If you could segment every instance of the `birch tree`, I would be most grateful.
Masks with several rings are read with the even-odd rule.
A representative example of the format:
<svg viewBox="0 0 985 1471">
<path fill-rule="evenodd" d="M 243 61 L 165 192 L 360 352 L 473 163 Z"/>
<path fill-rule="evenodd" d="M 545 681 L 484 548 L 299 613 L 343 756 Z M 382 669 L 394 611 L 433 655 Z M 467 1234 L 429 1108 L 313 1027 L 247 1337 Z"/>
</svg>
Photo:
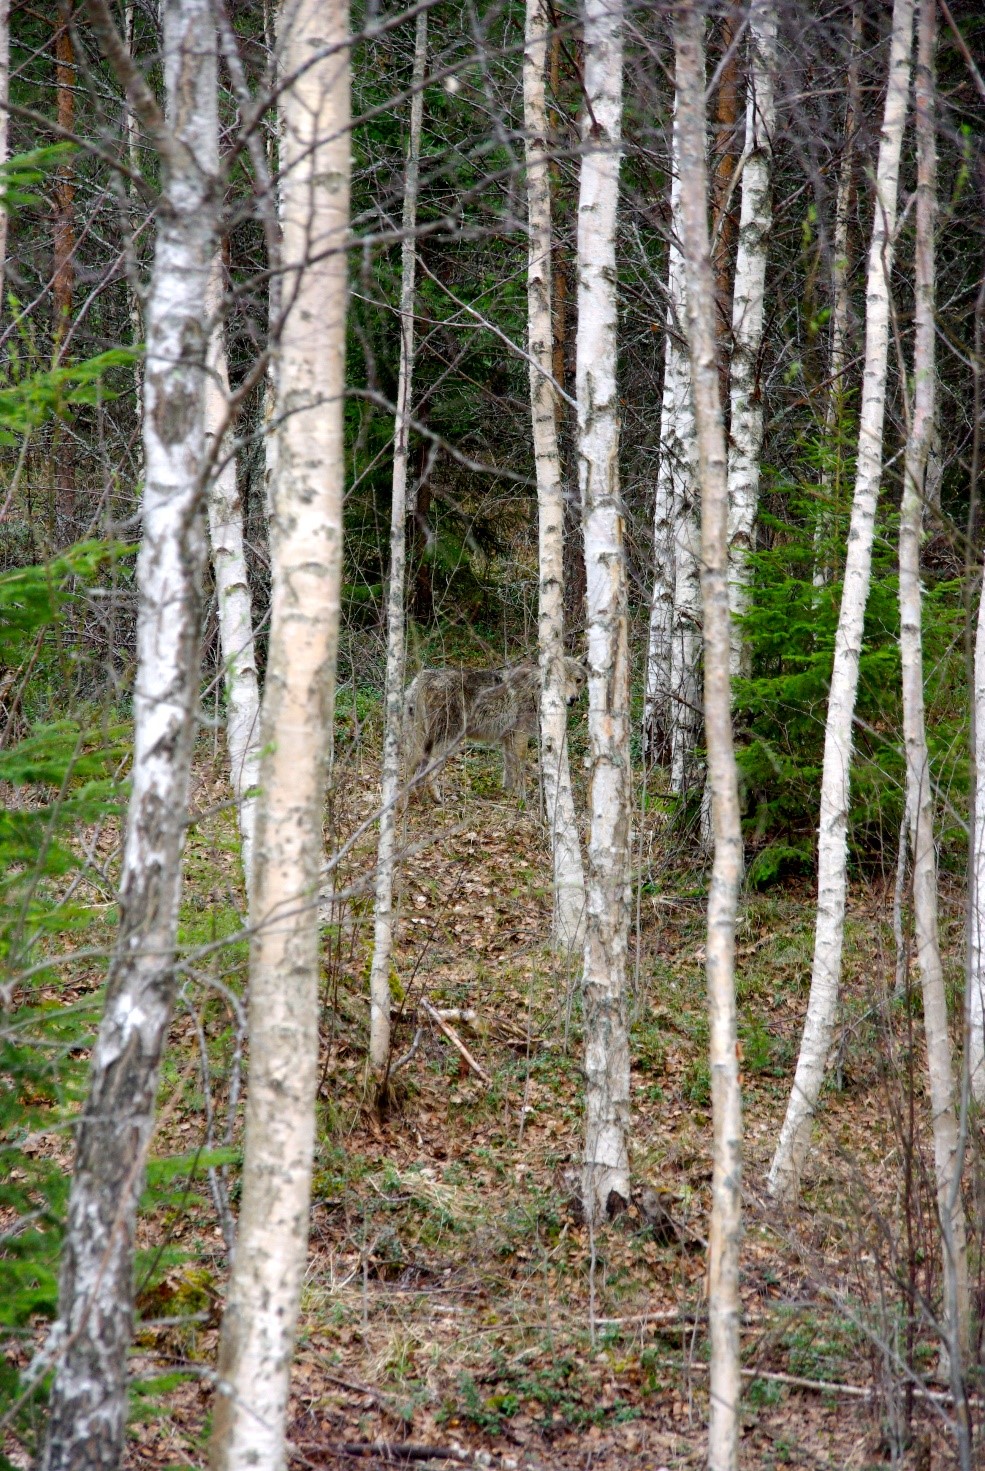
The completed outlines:
<svg viewBox="0 0 985 1471">
<path fill-rule="evenodd" d="M 385 1083 L 390 1059 L 390 972 L 393 943 L 393 901 L 397 808 L 401 778 L 401 739 L 405 674 L 406 546 L 407 488 L 413 376 L 416 251 L 415 237 L 423 110 L 423 97 L 427 42 L 427 9 L 421 9 L 417 21 L 411 97 L 410 131 L 404 186 L 399 360 L 392 477 L 384 733 L 381 778 L 381 807 L 377 857 L 374 944 L 370 978 L 370 1065 L 379 1086 Z"/>
<path fill-rule="evenodd" d="M 972 792 L 968 895 L 966 1006 L 966 1063 L 971 1095 L 979 1105 L 985 1104 L 985 582 L 983 578 L 980 588 L 973 661 L 970 721 Z M 985 300 L 984 284 L 980 291 L 975 323 L 974 351 L 972 356 L 974 421 L 976 426 L 973 448 L 970 492 L 973 506 L 978 504 L 977 496 L 981 439 L 983 357 L 982 352 L 982 304 Z M 984 82 L 978 91 L 985 97 Z"/>
<path fill-rule="evenodd" d="M 586 0 L 583 7 L 585 96 L 577 230 L 578 318 L 576 361 L 579 466 L 586 566 L 589 686 L 590 827 L 583 990 L 586 1058 L 586 1134 L 582 1199 L 587 1220 L 599 1223 L 630 1199 L 628 1147 L 630 1065 L 625 993 L 629 915 L 629 828 L 630 782 L 627 589 L 622 506 L 618 469 L 619 415 L 617 376 L 616 230 L 621 149 L 623 15 L 615 0 Z"/>
<path fill-rule="evenodd" d="M 318 900 L 323 858 L 323 815 L 340 612 L 344 464 L 343 413 L 350 163 L 348 11 L 344 0 L 292 0 L 280 12 L 278 30 L 280 75 L 288 80 L 280 96 L 280 159 L 284 306 L 278 378 L 278 439 L 271 502 L 271 628 L 262 714 L 261 798 L 258 806 L 251 901 L 250 1066 L 238 1241 L 221 1334 L 211 1460 L 220 1470 L 254 1464 L 275 1470 L 285 1464 L 285 1422 L 294 1334 L 306 1256 L 317 1086 L 319 941 Z"/>
<path fill-rule="evenodd" d="M 876 172 L 873 224 L 866 280 L 866 334 L 855 487 L 827 713 L 820 805 L 817 915 L 810 996 L 795 1078 L 779 1140 L 769 1174 L 769 1189 L 780 1199 L 796 1197 L 834 1028 L 839 992 L 847 877 L 847 837 L 853 728 L 864 617 L 870 581 L 875 518 L 881 477 L 889 326 L 889 280 L 894 250 L 900 155 L 907 108 L 913 25 L 914 0 L 893 0 L 889 72 Z"/>
<path fill-rule="evenodd" d="M 734 191 L 738 163 L 739 76 L 736 11 L 727 6 L 722 13 L 718 28 L 719 64 L 712 70 L 717 83 L 714 111 L 710 126 L 710 150 L 714 158 L 710 181 L 710 206 L 712 237 L 712 266 L 715 278 L 717 303 L 716 327 L 721 347 L 731 320 L 732 254 L 737 232 Z M 725 353 L 720 353 L 719 364 L 722 399 L 727 391 L 727 362 Z M 714 78 L 709 84 L 709 90 L 715 87 Z"/>
<path fill-rule="evenodd" d="M 843 147 L 836 192 L 831 268 L 831 322 L 828 391 L 825 412 L 823 443 L 825 455 L 820 482 L 820 502 L 814 537 L 814 586 L 820 588 L 826 584 L 831 573 L 825 544 L 831 528 L 833 503 L 840 489 L 840 450 L 837 455 L 838 473 L 833 466 L 834 443 L 845 401 L 845 376 L 849 338 L 850 306 L 849 275 L 849 232 L 855 159 L 855 138 L 860 96 L 860 55 L 862 24 L 862 6 L 857 2 L 853 8 Z"/>
<path fill-rule="evenodd" d="M 138 577 L 137 663 L 133 701 L 134 752 L 120 885 L 118 936 L 109 970 L 104 1013 L 92 1057 L 89 1091 L 77 1130 L 75 1162 L 62 1259 L 56 1341 L 65 1344 L 54 1377 L 42 1464 L 46 1471 L 79 1466 L 117 1466 L 122 1455 L 127 1409 L 127 1352 L 132 1331 L 134 1250 L 137 1208 L 152 1130 L 160 1059 L 176 993 L 174 962 L 181 869 L 199 683 L 201 592 L 206 553 L 202 508 L 207 286 L 217 219 L 215 17 L 209 0 L 164 0 L 161 10 L 165 88 L 172 125 L 167 126 L 115 28 L 104 0 L 89 0 L 92 27 L 160 155 L 163 176 L 156 245 L 147 310 L 143 432 L 145 472 Z"/>
<path fill-rule="evenodd" d="M 738 1464 L 740 1377 L 739 1259 L 741 1222 L 742 1124 L 738 1065 L 735 984 L 735 927 L 742 868 L 742 848 L 738 785 L 731 724 L 727 461 L 716 352 L 716 296 L 709 241 L 703 18 L 697 7 L 685 2 L 674 9 L 677 102 L 680 128 L 681 220 L 687 291 L 687 324 L 696 427 L 701 508 L 701 584 L 704 626 L 704 708 L 714 856 L 708 903 L 706 956 L 713 1122 L 713 1165 L 708 1278 L 710 1361 L 708 1462 L 713 1471 L 734 1471 Z"/>
<path fill-rule="evenodd" d="M 960 1191 L 961 1161 L 955 1104 L 953 1069 L 938 924 L 937 872 L 928 748 L 925 721 L 921 615 L 920 546 L 924 515 L 924 492 L 935 417 L 935 270 L 936 150 L 934 106 L 934 55 L 936 0 L 920 0 L 919 41 L 915 85 L 917 164 L 913 401 L 906 449 L 899 540 L 900 643 L 908 808 L 917 960 L 922 984 L 938 1203 L 944 1250 L 945 1344 L 960 1398 L 960 1367 L 969 1347 L 969 1308 L 965 1220 Z"/>
<path fill-rule="evenodd" d="M 966 987 L 967 1070 L 969 1074 L 971 1094 L 979 1105 L 985 1104 L 985 580 L 980 595 L 975 639 L 972 726 L 972 749 L 974 776 L 969 875 L 968 914 L 968 973 Z"/>
<path fill-rule="evenodd" d="M 9 145 L 8 141 L 9 123 L 8 103 L 9 99 L 10 44 L 10 0 L 0 0 L 0 170 L 7 164 L 9 156 Z M 0 318 L 3 313 L 5 298 L 6 254 L 8 225 L 8 210 L 3 206 L 0 210 Z"/>
<path fill-rule="evenodd" d="M 534 457 L 537 477 L 539 546 L 539 643 L 542 683 L 540 718 L 542 778 L 553 865 L 554 895 L 553 936 L 561 951 L 574 953 L 585 941 L 585 882 L 569 766 L 564 664 L 564 492 L 559 450 L 552 317 L 552 225 L 545 75 L 549 23 L 545 0 L 527 0 L 523 70 L 525 146 L 529 235 L 528 262 L 528 348 Z"/>
<path fill-rule="evenodd" d="M 701 723 L 701 606 L 699 573 L 700 539 L 696 479 L 697 455 L 690 361 L 684 335 L 686 285 L 683 258 L 678 245 L 674 274 L 669 276 L 670 296 L 667 313 L 673 312 L 679 340 L 667 346 L 668 361 L 673 360 L 670 392 L 665 384 L 661 423 L 662 446 L 673 481 L 669 496 L 672 518 L 672 543 L 673 587 L 670 652 L 670 741 L 671 791 L 684 795 L 693 787 L 695 776 L 695 750 Z M 674 134 L 676 197 L 672 189 L 672 239 L 682 241 L 679 125 L 675 114 Z M 663 506 L 658 502 L 655 513 L 663 516 Z"/>
<path fill-rule="evenodd" d="M 229 384 L 222 317 L 223 290 L 221 253 L 217 251 L 211 264 L 206 312 L 210 327 L 205 403 L 206 435 L 215 455 L 215 468 L 209 482 L 207 509 L 226 702 L 226 739 L 231 783 L 237 810 L 247 891 L 251 883 L 257 783 L 259 778 L 260 747 L 259 688 L 254 645 L 252 604 L 245 553 L 242 501 L 238 490 L 235 452 L 221 440 L 229 417 Z"/>
<path fill-rule="evenodd" d="M 71 327 L 76 274 L 76 237 L 75 220 L 76 164 L 70 156 L 61 162 L 55 172 L 52 232 L 52 255 L 53 361 L 57 365 L 63 361 Z M 74 538 L 76 515 L 76 479 L 75 446 L 65 412 L 54 420 L 51 437 L 51 477 L 54 489 L 52 524 L 55 546 L 69 545 Z M 75 132 L 75 97 L 76 75 L 74 48 L 70 28 L 63 18 L 58 17 L 55 36 L 57 119 L 61 137 L 72 137 Z"/>
<path fill-rule="evenodd" d="M 740 218 L 732 306 L 732 350 L 730 368 L 730 440 L 728 462 L 729 550 L 729 590 L 732 619 L 731 675 L 735 677 L 749 673 L 748 647 L 740 621 L 749 604 L 749 555 L 755 545 L 763 429 L 763 409 L 759 383 L 759 365 L 763 333 L 767 253 L 772 221 L 772 138 L 775 124 L 774 77 L 776 69 L 777 17 L 772 0 L 753 0 L 750 17 L 744 163 L 742 172 Z"/>
<path fill-rule="evenodd" d="M 679 648 L 675 640 L 675 611 L 678 533 L 688 507 L 688 525 L 693 527 L 694 425 L 689 361 L 684 330 L 684 267 L 680 247 L 680 182 L 678 128 L 675 106 L 671 151 L 670 234 L 668 246 L 667 295 L 663 387 L 660 424 L 660 458 L 655 489 L 653 574 L 644 701 L 643 737 L 645 761 L 670 766 L 677 750 L 679 761 L 687 742 L 682 727 L 690 710 L 679 709 L 675 696 L 682 671 L 696 669 L 696 654 Z M 696 577 L 692 533 L 688 539 L 687 588 L 694 588 Z M 697 704 L 697 690 L 685 676 L 683 694 L 690 692 L 690 709 Z M 688 631 L 693 637 L 695 629 L 692 598 Z M 682 765 L 675 768 L 675 788 L 683 774 Z"/>
</svg>

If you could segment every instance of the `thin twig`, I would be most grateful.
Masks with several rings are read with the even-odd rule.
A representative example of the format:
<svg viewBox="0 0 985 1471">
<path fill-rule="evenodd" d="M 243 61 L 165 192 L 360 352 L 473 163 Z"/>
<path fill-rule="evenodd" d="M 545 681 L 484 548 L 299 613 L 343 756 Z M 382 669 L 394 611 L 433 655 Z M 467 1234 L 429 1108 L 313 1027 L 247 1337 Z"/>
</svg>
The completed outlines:
<svg viewBox="0 0 985 1471">
<path fill-rule="evenodd" d="M 491 1079 L 478 1062 L 474 1058 L 453 1028 L 444 1020 L 439 1012 L 426 999 L 422 998 L 419 1004 L 421 1009 L 435 1024 L 456 1049 L 470 1068 L 487 1086 L 491 1086 Z"/>
<path fill-rule="evenodd" d="M 424 1462 L 431 1460 L 444 1460 L 462 1464 L 487 1466 L 495 1464 L 492 1457 L 487 1453 L 481 1456 L 457 1447 L 445 1446 L 429 1446 L 407 1442 L 386 1442 L 381 1440 L 370 1442 L 292 1442 L 291 1450 L 300 1453 L 327 1453 L 355 1458 L 374 1458 L 383 1463 Z"/>
</svg>

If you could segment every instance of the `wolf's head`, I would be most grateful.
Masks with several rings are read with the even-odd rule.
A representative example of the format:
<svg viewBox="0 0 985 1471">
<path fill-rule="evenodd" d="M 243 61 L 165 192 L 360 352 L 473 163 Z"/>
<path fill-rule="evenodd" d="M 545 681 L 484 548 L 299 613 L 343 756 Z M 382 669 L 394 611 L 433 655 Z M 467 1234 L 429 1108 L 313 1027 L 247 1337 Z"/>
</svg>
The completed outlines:
<svg viewBox="0 0 985 1471">
<path fill-rule="evenodd" d="M 566 703 L 570 706 L 579 698 L 587 682 L 587 671 L 585 667 L 580 661 L 566 657 L 564 661 L 564 691 Z"/>
</svg>

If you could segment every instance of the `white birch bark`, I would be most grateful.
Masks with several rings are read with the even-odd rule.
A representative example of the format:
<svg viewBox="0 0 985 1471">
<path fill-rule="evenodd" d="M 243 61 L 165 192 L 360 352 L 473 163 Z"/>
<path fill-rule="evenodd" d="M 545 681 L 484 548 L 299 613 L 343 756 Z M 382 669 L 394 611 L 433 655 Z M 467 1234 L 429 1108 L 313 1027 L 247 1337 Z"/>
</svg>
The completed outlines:
<svg viewBox="0 0 985 1471">
<path fill-rule="evenodd" d="M 247 892 L 251 885 L 257 787 L 260 761 L 260 701 L 254 644 L 252 606 L 245 552 L 242 502 L 238 490 L 235 454 L 228 444 L 220 447 L 208 493 L 208 525 L 217 601 L 221 657 L 223 664 L 226 707 L 226 737 L 231 783 L 236 803 Z M 210 273 L 207 318 L 211 326 L 205 396 L 206 435 L 210 443 L 223 431 L 228 415 L 229 382 L 221 313 L 223 292 L 221 253 L 216 251 Z"/>
<path fill-rule="evenodd" d="M 958 1376 L 969 1345 L 969 1308 L 965 1217 L 960 1192 L 961 1160 L 955 1104 L 953 1069 L 938 924 L 937 873 L 928 749 L 925 724 L 921 607 L 920 546 L 924 515 L 924 492 L 935 413 L 935 274 L 936 152 L 934 105 L 934 49 L 936 0 L 921 0 L 918 59 L 915 78 L 917 150 L 914 376 L 913 406 L 906 449 L 899 540 L 900 637 L 904 730 L 916 948 L 922 984 L 938 1203 L 944 1251 L 945 1344 L 949 1363 Z"/>
<path fill-rule="evenodd" d="M 972 797 L 968 887 L 967 966 L 965 1005 L 966 1047 L 965 1066 L 967 1070 L 971 1095 L 980 1106 L 985 1104 L 985 581 L 981 583 L 974 651 L 970 741 L 972 769 Z M 980 354 L 976 351 L 974 374 L 974 399 L 976 406 L 980 404 L 982 367 Z"/>
<path fill-rule="evenodd" d="M 127 303 L 131 329 L 131 345 L 136 349 L 143 341 L 144 336 L 142 307 L 138 287 L 138 267 L 131 236 L 129 247 L 130 259 L 128 264 Z M 124 126 L 126 138 L 128 164 L 134 176 L 139 172 L 140 164 L 138 118 L 127 100 L 124 105 Z M 134 49 L 135 19 L 135 4 L 127 3 L 124 7 L 124 32 L 126 45 L 132 56 Z M 130 220 L 130 231 L 135 229 L 137 192 L 132 181 L 128 186 L 128 197 L 131 203 Z M 134 365 L 134 375 L 138 400 L 142 398 L 143 365 L 137 360 Z"/>
<path fill-rule="evenodd" d="M 270 273 L 267 289 L 268 360 L 264 377 L 263 418 L 264 434 L 264 490 L 268 527 L 272 517 L 272 504 L 277 475 L 278 416 L 278 369 L 280 358 L 281 311 L 284 298 L 282 270 L 282 197 L 280 179 L 280 136 L 283 108 L 271 109 L 264 135 L 265 162 L 270 183 L 268 243 L 268 266 Z M 283 58 L 276 44 L 274 18 L 277 9 L 275 0 L 263 0 L 264 33 L 269 53 L 268 71 L 271 87 L 275 89 L 282 74 Z"/>
<path fill-rule="evenodd" d="M 317 1082 L 319 942 L 318 901 L 323 841 L 323 811 L 339 625 L 344 473 L 343 411 L 350 163 L 348 9 L 345 0 L 288 0 L 279 16 L 280 76 L 290 79 L 281 95 L 280 167 L 285 319 L 280 343 L 278 441 L 271 511 L 272 596 L 270 641 L 262 713 L 262 759 L 250 913 L 254 929 L 250 965 L 250 1068 L 238 1243 L 222 1327 L 212 1445 L 212 1464 L 223 1471 L 255 1464 L 276 1471 L 285 1465 L 285 1425 L 294 1334 L 306 1257 Z"/>
<path fill-rule="evenodd" d="M 799 1058 L 785 1119 L 769 1175 L 769 1188 L 778 1199 L 796 1197 L 835 1023 L 840 979 L 847 876 L 847 837 L 853 726 L 865 610 L 869 588 L 875 517 L 881 476 L 889 326 L 889 285 L 897 210 L 899 167 L 909 88 L 914 0 L 894 0 L 888 82 L 876 173 L 873 229 L 868 261 L 866 296 L 866 335 L 855 488 L 827 714 L 820 807 L 817 914 L 811 988 Z"/>
<path fill-rule="evenodd" d="M 423 90 L 427 43 L 427 9 L 422 9 L 417 19 L 411 102 L 410 129 L 404 187 L 399 361 L 392 476 L 384 737 L 381 776 L 381 805 L 377 858 L 373 953 L 370 976 L 370 1065 L 378 1085 L 385 1085 L 390 1059 L 390 971 L 393 942 L 393 898 L 397 811 L 401 777 L 401 738 L 403 714 L 405 669 L 406 537 L 408 460 L 413 378 L 416 253 L 415 227 L 423 114 Z"/>
<path fill-rule="evenodd" d="M 699 776 L 696 748 L 701 724 L 701 660 L 702 638 L 700 581 L 700 533 L 696 474 L 683 478 L 683 494 L 677 508 L 674 535 L 674 602 L 671 677 L 671 791 L 684 796 L 695 788 Z M 689 379 L 687 395 L 690 409 L 691 395 Z"/>
<path fill-rule="evenodd" d="M 205 451 L 204 418 L 206 292 L 217 218 L 215 18 L 209 0 L 163 0 L 163 75 L 174 129 L 168 127 L 131 59 L 102 0 L 90 0 L 89 17 L 104 52 L 127 89 L 162 157 L 163 189 L 147 314 L 143 431 L 145 473 L 138 575 L 137 665 L 133 700 L 134 752 L 120 886 L 118 936 L 109 970 L 105 1008 L 91 1062 L 89 1091 L 77 1132 L 77 1147 L 62 1260 L 57 1337 L 65 1343 L 52 1388 L 47 1436 L 41 1462 L 45 1469 L 118 1466 L 122 1457 L 128 1404 L 127 1354 L 132 1328 L 134 1247 L 145 1157 L 152 1136 L 159 1065 L 176 992 L 174 962 L 184 834 L 199 687 L 201 592 L 206 559 L 201 480 Z"/>
<path fill-rule="evenodd" d="M 680 735 L 675 742 L 674 673 L 681 670 L 681 651 L 675 656 L 674 624 L 678 528 L 684 505 L 693 505 L 694 455 L 694 425 L 689 361 L 684 333 L 684 268 L 680 245 L 680 177 L 675 107 L 671 154 L 671 224 L 668 252 L 666 334 L 660 428 L 660 459 L 655 487 L 653 576 L 644 700 L 643 739 L 645 762 L 670 766 L 675 747 L 682 752 L 684 743 Z M 689 568 L 691 585 L 695 575 L 693 556 Z"/>
<path fill-rule="evenodd" d="M 672 253 L 669 270 L 668 336 L 665 365 L 670 374 L 670 387 L 665 379 L 661 420 L 662 470 L 665 461 L 669 483 L 663 497 L 659 485 L 654 527 L 667 514 L 671 522 L 672 546 L 669 571 L 672 578 L 672 597 L 661 586 L 662 618 L 670 617 L 670 747 L 671 791 L 684 795 L 693 787 L 696 775 L 695 748 L 700 728 L 702 622 L 700 584 L 700 528 L 698 519 L 696 434 L 689 353 L 685 337 L 685 268 L 680 244 L 682 237 L 679 124 L 675 109 L 672 201 Z"/>
<path fill-rule="evenodd" d="M 705 96 L 704 19 L 697 7 L 684 3 L 675 10 L 676 87 L 680 132 L 682 239 L 687 279 L 687 324 L 696 422 L 701 511 L 702 596 L 704 631 L 704 709 L 714 857 L 708 904 L 706 954 L 713 1120 L 713 1166 L 708 1279 L 710 1349 L 709 1438 L 708 1464 L 712 1471 L 736 1471 L 740 1430 L 740 1324 L 739 1261 L 741 1230 L 742 1124 L 738 1063 L 735 984 L 735 925 L 743 862 L 738 785 L 731 722 L 727 458 L 716 354 L 716 301 L 708 229 Z"/>
<path fill-rule="evenodd" d="M 777 14 L 772 0 L 753 0 L 750 12 L 745 151 L 741 187 L 740 220 L 733 295 L 732 327 L 733 341 L 730 366 L 730 441 L 728 458 L 729 552 L 729 594 L 732 617 L 731 671 L 733 678 L 749 675 L 749 647 L 739 620 L 747 611 L 749 599 L 750 554 L 755 545 L 763 429 L 763 411 L 758 372 L 763 330 L 768 243 L 772 225 L 772 138 L 775 124 L 774 79 L 777 62 Z"/>
<path fill-rule="evenodd" d="M 553 936 L 556 947 L 571 954 L 583 946 L 585 931 L 585 881 L 569 767 L 564 662 L 564 499 L 557 429 L 557 403 L 553 381 L 552 276 L 551 264 L 552 228 L 545 74 L 549 21 L 544 0 L 527 0 L 523 67 L 525 139 L 529 233 L 528 272 L 528 336 L 533 443 L 538 493 L 539 560 L 539 645 L 542 682 L 540 716 L 541 770 L 553 865 L 554 901 Z"/>
<path fill-rule="evenodd" d="M 10 35 L 9 27 L 10 17 L 10 0 L 0 0 L 0 167 L 6 165 L 9 157 L 9 114 L 8 109 L 9 89 Z M 5 280 L 8 216 L 6 208 L 0 207 L 0 317 L 2 317 L 5 303 Z"/>
<path fill-rule="evenodd" d="M 616 233 L 621 147 L 623 16 L 615 0 L 586 0 L 583 7 L 585 100 L 577 232 L 578 310 L 576 381 L 579 462 L 587 583 L 591 827 L 588 854 L 586 934 L 583 983 L 586 1060 L 586 1134 L 582 1199 L 587 1220 L 599 1222 L 628 1202 L 630 1195 L 628 1150 L 630 1065 L 625 993 L 629 915 L 629 831 L 630 779 L 627 585 L 618 461 L 619 435 Z"/>
<path fill-rule="evenodd" d="M 821 588 L 829 581 L 831 573 L 825 544 L 831 532 L 833 503 L 840 489 L 841 451 L 837 451 L 838 472 L 833 468 L 834 440 L 844 406 L 850 306 L 848 279 L 848 235 L 853 188 L 854 138 L 859 102 L 862 5 L 856 2 L 853 12 L 843 150 L 836 192 L 831 277 L 832 305 L 829 368 L 829 387 L 826 404 L 823 443 L 824 460 L 820 483 L 820 502 L 814 535 L 814 587 Z"/>
<path fill-rule="evenodd" d="M 966 987 L 967 1066 L 969 1074 L 971 1094 L 979 1105 L 985 1104 L 985 580 L 983 580 L 979 603 L 974 654 L 974 689 L 973 752 L 975 773 L 968 903 L 968 973 Z"/>
</svg>

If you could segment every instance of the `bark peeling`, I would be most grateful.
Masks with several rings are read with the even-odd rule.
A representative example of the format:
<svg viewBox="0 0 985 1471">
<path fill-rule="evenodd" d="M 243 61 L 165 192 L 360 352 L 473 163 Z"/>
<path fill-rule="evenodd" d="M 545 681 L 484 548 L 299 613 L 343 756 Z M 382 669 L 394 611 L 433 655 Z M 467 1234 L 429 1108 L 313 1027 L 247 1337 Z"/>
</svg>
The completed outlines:
<svg viewBox="0 0 985 1471">
<path fill-rule="evenodd" d="M 623 21 L 621 8 L 604 0 L 585 0 L 584 13 L 586 111 L 582 123 L 583 148 L 578 217 L 578 316 L 576 390 L 587 591 L 591 826 L 588 853 L 584 994 L 587 1084 L 583 1200 L 586 1218 L 597 1222 L 630 1200 L 628 1151 L 630 1070 L 625 991 L 630 900 L 629 847 L 630 774 L 627 594 L 622 505 L 618 471 L 619 418 L 616 370 L 618 354 L 615 246 L 621 148 Z"/>
<path fill-rule="evenodd" d="M 117 1466 L 122 1455 L 127 1411 L 127 1355 L 132 1330 L 134 1237 L 146 1155 L 151 1140 L 160 1059 L 175 997 L 174 958 L 183 845 L 198 692 L 200 621 L 205 552 L 200 475 L 204 457 L 205 301 L 218 207 L 217 179 L 211 165 L 217 132 L 214 15 L 208 0 L 166 0 L 162 11 L 166 92 L 173 99 L 182 71 L 182 53 L 196 57 L 182 84 L 186 95 L 165 161 L 163 198 L 148 307 L 144 415 L 145 487 L 142 506 L 143 534 L 137 569 L 139 597 L 132 781 L 123 856 L 118 937 L 108 976 L 106 1007 L 93 1053 L 89 1091 L 79 1125 L 60 1281 L 58 1335 L 66 1344 L 56 1370 L 41 1466 L 47 1471 Z"/>
</svg>

